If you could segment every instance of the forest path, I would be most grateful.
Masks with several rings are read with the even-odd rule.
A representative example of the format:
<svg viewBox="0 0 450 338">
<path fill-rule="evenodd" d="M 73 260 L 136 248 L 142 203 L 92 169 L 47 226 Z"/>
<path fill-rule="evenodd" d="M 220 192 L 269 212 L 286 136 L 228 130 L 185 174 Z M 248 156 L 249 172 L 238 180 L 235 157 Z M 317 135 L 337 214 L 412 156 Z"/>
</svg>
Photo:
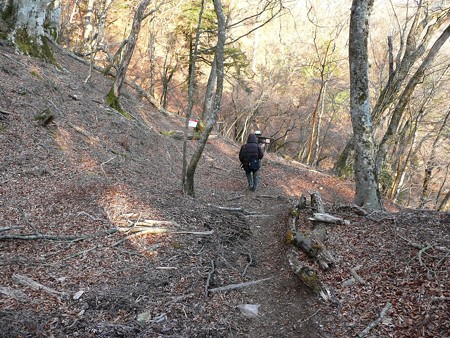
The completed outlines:
<svg viewBox="0 0 450 338">
<path fill-rule="evenodd" d="M 278 189 L 264 186 L 256 194 L 247 190 L 239 200 L 239 206 L 245 210 L 257 214 L 245 216 L 250 226 L 251 234 L 247 244 L 247 256 L 251 262 L 246 272 L 246 277 L 250 280 L 262 280 L 266 278 L 270 279 L 240 290 L 242 302 L 246 304 L 259 305 L 257 316 L 246 318 L 244 314 L 239 321 L 239 327 L 236 331 L 242 330 L 238 337 L 328 337 L 325 333 L 321 332 L 323 328 L 322 321 L 327 318 L 321 312 L 322 301 L 316 296 L 293 274 L 287 259 L 287 252 L 292 249 L 285 241 L 288 214 L 293 202 L 287 196 L 283 196 Z"/>
</svg>

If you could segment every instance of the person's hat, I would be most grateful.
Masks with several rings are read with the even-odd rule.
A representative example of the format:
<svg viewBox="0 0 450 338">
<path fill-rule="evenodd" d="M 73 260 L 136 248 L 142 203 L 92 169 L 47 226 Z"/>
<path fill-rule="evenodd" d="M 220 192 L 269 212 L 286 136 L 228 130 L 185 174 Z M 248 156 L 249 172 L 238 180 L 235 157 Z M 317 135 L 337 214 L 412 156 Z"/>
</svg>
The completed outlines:
<svg viewBox="0 0 450 338">
<path fill-rule="evenodd" d="M 261 131 L 257 130 L 256 132 L 255 130 L 255 135 L 261 135 Z"/>
</svg>

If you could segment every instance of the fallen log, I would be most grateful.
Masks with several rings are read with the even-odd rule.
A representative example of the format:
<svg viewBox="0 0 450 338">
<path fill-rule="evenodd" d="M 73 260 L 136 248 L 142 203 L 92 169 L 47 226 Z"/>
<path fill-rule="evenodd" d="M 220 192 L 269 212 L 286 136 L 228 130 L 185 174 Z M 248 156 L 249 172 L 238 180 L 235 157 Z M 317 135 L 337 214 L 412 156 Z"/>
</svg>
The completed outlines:
<svg viewBox="0 0 450 338">
<path fill-rule="evenodd" d="M 288 254 L 288 260 L 291 267 L 293 271 L 300 279 L 303 283 L 307 286 L 316 294 L 323 298 L 324 300 L 329 301 L 331 298 L 329 290 L 327 289 L 321 281 L 317 271 L 308 266 L 304 265 L 292 254 Z"/>
<path fill-rule="evenodd" d="M 314 222 L 319 222 L 335 224 L 344 225 L 349 225 L 350 221 L 324 213 L 313 213 L 313 217 L 312 217 L 308 219 Z"/>
</svg>

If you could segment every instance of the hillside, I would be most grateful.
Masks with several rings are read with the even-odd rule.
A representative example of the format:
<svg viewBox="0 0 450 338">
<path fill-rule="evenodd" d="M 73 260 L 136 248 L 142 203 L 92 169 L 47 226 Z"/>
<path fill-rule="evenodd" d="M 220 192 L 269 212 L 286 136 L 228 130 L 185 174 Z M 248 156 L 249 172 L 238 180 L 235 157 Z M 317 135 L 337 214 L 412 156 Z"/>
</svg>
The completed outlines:
<svg viewBox="0 0 450 338">
<path fill-rule="evenodd" d="M 0 337 L 355 337 L 375 320 L 388 302 L 393 306 L 367 336 L 410 337 L 450 337 L 449 305 L 450 295 L 449 286 L 450 214 L 422 210 L 401 210 L 387 203 L 389 212 L 361 215 L 351 206 L 353 184 L 267 153 L 263 162 L 261 189 L 256 194 L 246 190 L 246 181 L 237 158 L 239 145 L 219 135 L 211 137 L 196 173 L 196 199 L 183 196 L 180 187 L 182 142 L 164 135 L 169 130 L 182 130 L 182 117 L 162 115 L 129 88 L 125 88 L 122 104 L 134 118 L 128 119 L 106 106 L 103 99 L 112 81 L 96 72 L 87 84 L 88 67 L 65 54 L 57 54 L 58 67 L 15 54 L 11 48 L 0 44 L 0 281 Z M 313 294 L 291 271 L 285 254 L 293 250 L 285 241 L 288 215 L 301 193 L 306 196 L 315 191 L 320 192 L 328 212 L 350 221 L 350 225 L 330 225 L 327 246 L 339 260 L 333 270 L 321 272 L 321 277 L 333 294 L 333 302 L 326 302 Z M 251 318 L 238 309 L 241 304 L 259 304 L 258 316 Z M 222 292 L 212 289 L 259 280 L 253 285 Z M 298 223 L 308 229 L 310 211 L 306 209 L 300 213 Z M 132 230 L 145 225 L 152 232 L 134 237 Z M 353 269 L 364 280 L 351 282 Z M 189 141 L 189 152 L 195 147 L 195 141 Z M 307 263 L 302 253 L 294 253 Z"/>
</svg>

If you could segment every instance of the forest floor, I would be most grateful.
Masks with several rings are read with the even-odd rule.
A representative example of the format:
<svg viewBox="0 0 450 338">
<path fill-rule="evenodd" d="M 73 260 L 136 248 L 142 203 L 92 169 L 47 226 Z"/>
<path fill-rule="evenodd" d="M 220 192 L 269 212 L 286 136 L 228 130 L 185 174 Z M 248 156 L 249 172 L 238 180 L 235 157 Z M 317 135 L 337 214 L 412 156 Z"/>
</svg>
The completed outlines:
<svg viewBox="0 0 450 338">
<path fill-rule="evenodd" d="M 406 210 L 386 202 L 387 211 L 361 215 L 352 207 L 353 183 L 267 153 L 261 171 L 261 188 L 255 193 L 247 190 L 245 177 L 237 157 L 239 145 L 219 135 L 210 138 L 195 176 L 196 198 L 184 196 L 180 188 L 182 142 L 165 134 L 172 130 L 182 130 L 182 117 L 159 113 L 129 88 L 125 88 L 122 103 L 133 118 L 126 118 L 106 105 L 103 98 L 111 86 L 111 79 L 96 72 L 87 83 L 88 66 L 63 53 L 56 54 L 59 67 L 18 55 L 0 40 L 0 337 L 355 337 L 450 337 L 449 286 L 450 214 L 425 210 Z M 301 194 L 309 198 L 312 192 L 320 192 L 328 213 L 350 221 L 345 225 L 329 225 L 326 246 L 338 260 L 333 270 L 321 270 L 285 241 L 289 214 Z M 287 259 L 287 253 L 294 253 L 305 264 L 319 271 L 320 277 L 332 295 L 333 301 L 326 301 L 316 295 L 292 272 Z M 306 231 L 311 228 L 311 209 L 301 210 L 296 224 Z M 196 141 L 188 141 L 188 152 L 192 154 Z"/>
</svg>

